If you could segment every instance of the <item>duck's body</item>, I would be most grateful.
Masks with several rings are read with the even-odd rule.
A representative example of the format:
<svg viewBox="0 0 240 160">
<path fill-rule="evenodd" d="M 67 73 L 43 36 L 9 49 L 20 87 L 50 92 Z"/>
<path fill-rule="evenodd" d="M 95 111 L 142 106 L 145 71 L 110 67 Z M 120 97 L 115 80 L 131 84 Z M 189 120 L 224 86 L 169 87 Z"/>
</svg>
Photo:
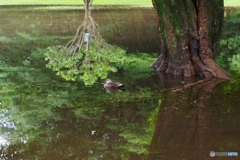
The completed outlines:
<svg viewBox="0 0 240 160">
<path fill-rule="evenodd" d="M 104 84 L 104 88 L 109 89 L 119 89 L 125 86 L 123 85 L 125 84 L 123 84 L 119 82 L 113 82 L 112 80 L 108 79 L 102 84 Z"/>
</svg>

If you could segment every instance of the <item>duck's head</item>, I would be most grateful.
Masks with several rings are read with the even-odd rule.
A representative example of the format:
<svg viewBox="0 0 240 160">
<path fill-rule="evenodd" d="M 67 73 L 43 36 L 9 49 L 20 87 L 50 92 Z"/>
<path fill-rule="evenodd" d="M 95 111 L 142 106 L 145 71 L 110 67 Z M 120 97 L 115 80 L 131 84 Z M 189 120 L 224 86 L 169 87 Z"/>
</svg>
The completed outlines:
<svg viewBox="0 0 240 160">
<path fill-rule="evenodd" d="M 109 83 L 113 81 L 110 79 L 106 79 L 106 80 L 103 84 Z"/>
</svg>

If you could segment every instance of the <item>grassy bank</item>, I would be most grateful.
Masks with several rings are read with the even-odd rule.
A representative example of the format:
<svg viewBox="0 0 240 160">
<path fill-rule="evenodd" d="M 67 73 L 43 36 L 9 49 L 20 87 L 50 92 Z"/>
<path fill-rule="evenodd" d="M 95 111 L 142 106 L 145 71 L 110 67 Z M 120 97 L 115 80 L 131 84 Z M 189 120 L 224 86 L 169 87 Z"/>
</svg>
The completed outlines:
<svg viewBox="0 0 240 160">
<path fill-rule="evenodd" d="M 0 0 L 0 5 L 37 5 L 43 5 L 41 4 L 48 5 L 83 5 L 83 0 Z M 93 4 L 98 5 L 129 5 L 146 6 L 152 6 L 152 1 L 150 0 L 94 0 L 93 3 Z"/>
<path fill-rule="evenodd" d="M 83 0 L 0 0 L 0 5 L 83 5 Z M 152 0 L 94 0 L 93 3 L 93 4 L 98 5 L 128 5 L 145 6 L 152 6 Z M 227 6 L 240 6 L 240 0 L 224 0 L 224 5 Z"/>
<path fill-rule="evenodd" d="M 240 0 L 224 0 L 224 5 L 227 6 L 240 6 Z"/>
</svg>

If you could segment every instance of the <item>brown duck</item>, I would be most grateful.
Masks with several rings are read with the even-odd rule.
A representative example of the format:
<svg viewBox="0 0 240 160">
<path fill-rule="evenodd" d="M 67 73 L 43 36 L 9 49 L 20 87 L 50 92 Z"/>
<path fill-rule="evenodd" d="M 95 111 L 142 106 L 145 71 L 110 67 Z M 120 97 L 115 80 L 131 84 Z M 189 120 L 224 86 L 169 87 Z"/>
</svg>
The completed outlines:
<svg viewBox="0 0 240 160">
<path fill-rule="evenodd" d="M 108 79 L 102 84 L 104 84 L 104 88 L 109 89 L 119 89 L 124 87 L 124 84 L 123 84 L 119 82 L 113 82 L 112 80 Z"/>
</svg>

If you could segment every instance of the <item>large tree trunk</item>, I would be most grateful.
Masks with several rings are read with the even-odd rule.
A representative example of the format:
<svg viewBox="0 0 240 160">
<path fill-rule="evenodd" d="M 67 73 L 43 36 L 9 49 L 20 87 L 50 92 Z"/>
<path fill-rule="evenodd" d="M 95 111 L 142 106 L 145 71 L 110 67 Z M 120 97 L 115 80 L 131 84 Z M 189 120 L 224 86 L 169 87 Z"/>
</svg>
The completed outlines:
<svg viewBox="0 0 240 160">
<path fill-rule="evenodd" d="M 165 72 L 177 76 L 182 75 L 186 77 L 189 77 L 197 75 L 207 78 L 212 77 L 217 77 L 225 79 L 229 79 L 229 75 L 225 71 L 218 67 L 213 59 L 213 47 L 218 38 L 221 29 L 223 17 L 223 0 L 153 0 L 153 4 L 156 9 L 159 19 L 159 24 L 161 47 L 161 54 L 155 62 L 151 66 L 158 72 Z"/>
</svg>

